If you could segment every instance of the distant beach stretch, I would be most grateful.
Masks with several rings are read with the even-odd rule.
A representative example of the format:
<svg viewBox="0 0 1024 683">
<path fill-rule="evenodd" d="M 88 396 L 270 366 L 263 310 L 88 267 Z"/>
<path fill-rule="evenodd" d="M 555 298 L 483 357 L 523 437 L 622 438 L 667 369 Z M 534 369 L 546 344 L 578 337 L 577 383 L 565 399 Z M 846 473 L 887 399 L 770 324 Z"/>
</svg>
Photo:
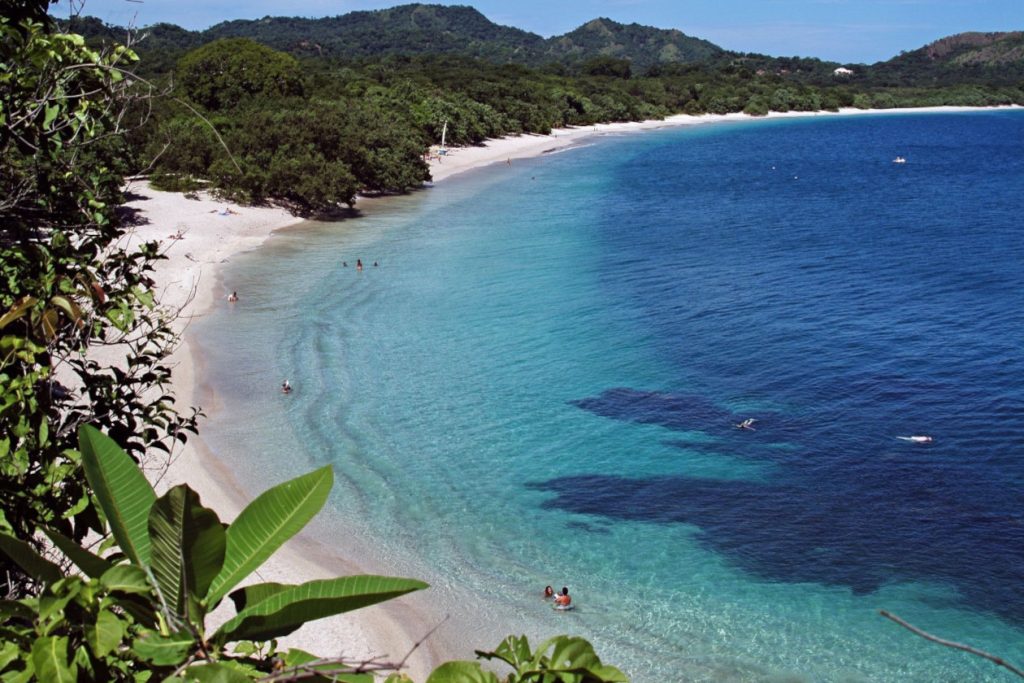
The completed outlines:
<svg viewBox="0 0 1024 683">
<path fill-rule="evenodd" d="M 604 125 L 492 140 L 478 147 L 451 148 L 442 162 L 429 162 L 436 189 L 409 198 L 358 200 L 367 215 L 344 226 L 304 223 L 281 209 L 235 206 L 201 195 L 198 201 L 133 183 L 129 205 L 146 217 L 132 239 L 161 241 L 168 257 L 154 273 L 164 306 L 184 308 L 187 328 L 173 377 L 180 404 L 203 406 L 209 421 L 181 452 L 161 487 L 188 480 L 210 508 L 236 511 L 263 483 L 267 461 L 283 468 L 340 457 L 337 515 L 297 540 L 259 575 L 287 582 L 358 572 L 417 576 L 433 584 L 425 594 L 311 624 L 286 641 L 315 652 L 400 659 L 450 612 L 453 617 L 410 656 L 408 672 L 419 682 L 442 660 L 470 658 L 497 636 L 524 632 L 532 642 L 567 631 L 593 639 L 600 655 L 644 683 L 663 680 L 657 657 L 694 675 L 746 681 L 788 670 L 826 681 L 842 670 L 881 680 L 909 659 L 920 680 L 941 669 L 946 653 L 885 652 L 894 637 L 866 606 L 939 604 L 952 623 L 976 623 L 984 634 L 999 632 L 993 616 L 964 616 L 950 586 L 981 602 L 992 600 L 947 562 L 944 576 L 928 575 L 910 556 L 899 580 L 866 570 L 851 559 L 885 526 L 882 511 L 844 468 L 851 453 L 877 464 L 905 458 L 942 483 L 948 472 L 928 469 L 956 443 L 954 419 L 929 424 L 920 396 L 942 397 L 938 383 L 892 375 L 831 375 L 796 355 L 771 359 L 783 381 L 825 401 L 840 390 L 849 404 L 903 400 L 904 421 L 876 425 L 864 446 L 845 433 L 861 427 L 848 415 L 821 416 L 764 378 L 770 363 L 729 357 L 733 345 L 756 357 L 757 340 L 813 338 L 823 367 L 847 368 L 838 339 L 866 356 L 890 357 L 899 369 L 923 342 L 908 330 L 905 352 L 855 334 L 881 324 L 894 339 L 903 332 L 886 312 L 902 303 L 857 270 L 874 261 L 849 230 L 830 241 L 802 228 L 804 215 L 823 224 L 845 211 L 843 182 L 891 194 L 923 166 L 921 149 L 886 147 L 859 177 L 822 171 L 845 167 L 803 152 L 807 138 L 773 143 L 755 169 L 725 173 L 710 156 L 691 163 L 704 177 L 657 178 L 656 189 L 720 219 L 714 231 L 673 204 L 635 198 L 614 184 L 613 164 L 643 152 L 670 169 L 673 158 L 641 132 L 764 119 L 735 114 Z M 925 238 L 913 217 L 938 225 L 920 199 L 893 194 L 879 208 L 868 246 Z M 844 506 L 858 506 L 865 528 L 842 527 L 806 548 L 788 518 Z M 265 434 L 273 453 L 246 452 L 252 467 L 239 467 L 222 444 L 272 425 L 281 434 L 297 430 L 302 446 L 289 452 Z M 821 620 L 789 634 L 797 646 L 822 654 L 805 672 L 771 633 L 780 623 L 801 624 L 810 615 L 791 605 L 809 606 Z M 840 621 L 877 668 L 837 664 L 845 655 L 822 635 Z M 771 119 L 975 112 L 964 107 L 771 114 Z M 829 318 L 825 280 L 861 295 L 842 325 Z M 571 587 L 573 612 L 557 613 L 537 598 L 538 587 L 554 579 Z M 536 159 L 598 136 L 620 145 L 616 157 L 583 150 Z M 600 189 L 577 190 L 570 178 L 583 162 Z M 755 522 L 743 530 L 714 503 L 722 499 Z M 730 192 L 730 208 L 758 218 L 717 214 L 717 192 Z M 244 401 L 250 404 L 252 429 L 228 420 Z M 691 380 L 710 396 L 698 401 L 673 388 Z M 834 496 L 808 474 L 817 467 L 834 476 Z M 678 340 L 685 340 L 694 367 L 675 364 Z M 884 469 L 857 473 L 888 492 Z M 288 323 L 288 344 L 265 318 L 272 313 Z M 603 310 L 607 298 L 637 296 L 631 306 Z M 672 318 L 648 292 L 665 290 L 665 306 L 689 315 Z M 979 643 L 1013 656 L 1013 646 L 979 637 Z M 490 169 L 445 188 L 443 182 L 484 166 Z M 913 277 L 912 271 L 892 269 L 894 289 Z M 651 620 L 646 601 L 661 598 L 661 620 Z M 769 175 L 772 163 L 786 172 L 784 184 Z M 823 319 L 832 324 L 832 336 L 816 336 Z M 778 607 L 774 614 L 757 613 L 757 602 Z M 626 224 L 651 210 L 650 224 Z M 950 254 L 963 247 L 943 232 Z M 281 261 L 273 268 L 260 264 L 268 253 Z M 770 521 L 790 535 L 777 541 Z M 614 216 L 621 230 L 600 230 Z M 627 384 L 650 391 L 614 391 Z M 323 326 L 311 327 L 303 307 Z M 944 297 L 967 297 L 953 287 Z"/>
</svg>

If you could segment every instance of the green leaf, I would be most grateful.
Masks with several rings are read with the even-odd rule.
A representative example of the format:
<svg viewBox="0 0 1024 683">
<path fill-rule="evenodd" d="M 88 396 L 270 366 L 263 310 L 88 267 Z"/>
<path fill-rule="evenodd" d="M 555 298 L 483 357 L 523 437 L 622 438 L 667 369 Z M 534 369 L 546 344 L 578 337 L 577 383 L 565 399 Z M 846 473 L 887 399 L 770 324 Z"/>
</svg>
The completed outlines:
<svg viewBox="0 0 1024 683">
<path fill-rule="evenodd" d="M 28 309 L 35 305 L 37 299 L 30 296 L 25 296 L 15 302 L 9 310 L 2 316 L 0 316 L 0 329 L 2 329 L 15 320 L 23 316 Z"/>
<path fill-rule="evenodd" d="M 549 639 L 537 649 L 536 660 L 542 659 L 542 654 L 551 648 L 551 652 L 547 670 L 553 672 L 562 672 L 576 674 L 591 674 L 583 681 L 600 681 L 608 683 L 628 682 L 628 677 L 615 667 L 602 664 L 588 641 L 582 638 L 562 635 Z"/>
<path fill-rule="evenodd" d="M 448 661 L 436 668 L 427 679 L 425 683 L 500 683 L 495 673 L 483 670 L 478 662 L 460 661 Z"/>
<path fill-rule="evenodd" d="M 89 626 L 86 631 L 86 639 L 95 657 L 100 658 L 104 657 L 121 643 L 125 633 L 123 622 L 112 612 L 105 610 L 99 612 L 96 623 Z"/>
<path fill-rule="evenodd" d="M 63 578 L 63 573 L 59 566 L 47 560 L 40 555 L 27 543 L 7 534 L 0 533 L 0 552 L 4 553 L 34 579 L 48 585 L 52 584 Z"/>
<path fill-rule="evenodd" d="M 80 324 L 82 320 L 82 314 L 80 309 L 76 302 L 63 296 L 55 296 L 51 298 L 50 303 L 64 311 L 71 321 Z"/>
<path fill-rule="evenodd" d="M 113 566 L 110 562 L 86 550 L 70 539 L 53 529 L 45 528 L 44 531 L 58 549 L 89 577 L 98 578 Z"/>
<path fill-rule="evenodd" d="M 68 646 L 69 642 L 67 637 L 40 637 L 33 643 L 31 654 L 32 660 L 38 680 L 50 683 L 74 683 L 77 679 L 77 667 L 68 662 Z"/>
<path fill-rule="evenodd" d="M 262 601 L 277 593 L 295 586 L 292 584 L 283 584 L 268 582 L 252 585 L 241 588 L 231 593 L 229 597 L 234 602 L 236 613 L 244 610 L 247 605 L 252 605 Z"/>
<path fill-rule="evenodd" d="M 295 648 L 291 648 L 283 655 L 282 659 L 286 667 L 292 667 L 308 663 L 312 661 L 316 661 L 319 657 L 303 650 Z"/>
<path fill-rule="evenodd" d="M 11 662 L 21 657 L 22 653 L 18 645 L 10 640 L 6 642 L 0 643 L 0 671 L 4 671 Z"/>
<path fill-rule="evenodd" d="M 306 622 L 374 604 L 425 588 L 427 584 L 417 580 L 367 575 L 312 581 L 275 593 L 260 602 L 249 605 L 233 618 L 221 626 L 211 639 L 223 643 L 238 639 L 265 640 L 291 633 Z"/>
<path fill-rule="evenodd" d="M 493 652 L 475 651 L 477 656 L 489 659 L 494 658 L 500 659 L 508 664 L 518 671 L 527 666 L 531 665 L 533 661 L 533 656 L 526 635 L 517 637 L 509 635 L 505 638 Z"/>
<path fill-rule="evenodd" d="M 202 506 L 198 494 L 183 484 L 171 489 L 155 502 L 149 513 L 149 530 L 151 542 L 151 562 L 154 575 L 165 600 L 176 615 L 185 616 L 188 595 L 200 600 L 204 597 L 211 583 L 223 566 L 226 542 L 224 528 L 216 514 L 211 510 Z"/>
<path fill-rule="evenodd" d="M 134 565 L 122 564 L 113 566 L 100 577 L 101 583 L 109 590 L 132 594 L 140 594 L 149 593 L 152 589 L 144 570 Z"/>
<path fill-rule="evenodd" d="M 90 425 L 82 425 L 79 430 L 79 440 L 84 470 L 119 545 L 126 555 L 137 564 L 148 566 L 150 561 L 150 543 L 148 531 L 148 515 L 156 496 L 151 486 L 133 460 L 111 439 Z"/>
<path fill-rule="evenodd" d="M 276 486 L 266 491 L 249 504 L 227 530 L 227 546 L 222 570 L 214 580 L 207 595 L 206 604 L 211 607 L 216 605 L 230 590 L 257 568 L 288 539 L 304 527 L 322 507 L 333 483 L 333 474 L 329 465 Z"/>
<path fill-rule="evenodd" d="M 132 650 L 140 658 L 157 666 L 176 666 L 184 662 L 195 644 L 194 638 L 188 632 L 180 632 L 167 637 L 151 632 L 140 638 L 136 639 L 132 646 Z"/>
<path fill-rule="evenodd" d="M 15 618 L 31 622 L 35 620 L 36 612 L 26 605 L 21 602 L 10 600 L 0 600 L 0 622 L 4 622 L 8 619 Z M 0 671 L 3 667 L 3 662 L 0 660 Z"/>
<path fill-rule="evenodd" d="M 216 663 L 208 663 L 189 667 L 185 672 L 189 680 L 199 683 L 251 683 L 252 679 L 241 672 Z"/>
</svg>

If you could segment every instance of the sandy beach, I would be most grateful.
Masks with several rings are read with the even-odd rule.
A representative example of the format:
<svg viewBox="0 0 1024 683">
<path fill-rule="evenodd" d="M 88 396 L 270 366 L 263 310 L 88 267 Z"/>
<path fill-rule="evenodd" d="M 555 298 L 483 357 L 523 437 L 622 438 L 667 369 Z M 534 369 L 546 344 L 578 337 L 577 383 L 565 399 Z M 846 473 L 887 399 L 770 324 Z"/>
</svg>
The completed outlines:
<svg viewBox="0 0 1024 683">
<path fill-rule="evenodd" d="M 228 302 L 232 284 L 221 282 L 222 265 L 240 253 L 260 247 L 275 231 L 302 222 L 281 208 L 242 207 L 202 195 L 197 199 L 186 199 L 184 195 L 156 191 L 140 180 L 130 185 L 128 207 L 137 211 L 143 222 L 132 230 L 129 242 L 159 240 L 168 259 L 159 263 L 155 275 L 161 305 L 181 312 L 182 345 L 174 354 L 174 389 L 181 409 L 199 405 L 211 420 L 217 415 L 215 388 L 204 383 L 200 370 L 204 361 L 189 341 L 188 322 L 222 306 L 246 306 L 246 292 L 240 291 L 238 302 Z M 401 661 L 444 615 L 428 615 L 413 595 L 386 604 L 315 622 L 282 641 L 284 646 L 297 646 L 322 656 L 342 656 L 351 661 L 385 660 L 393 662 Z M 502 164 L 575 145 L 591 136 L 624 133 L 659 128 L 751 119 L 743 114 L 695 116 L 678 115 L 659 121 L 611 124 L 556 130 L 549 136 L 527 135 L 493 140 L 479 146 L 449 149 L 447 154 L 430 162 L 435 185 L 454 175 L 493 164 Z M 214 508 L 226 522 L 233 519 L 252 496 L 245 480 L 219 461 L 200 438 L 194 437 L 175 456 L 169 472 L 157 483 L 160 490 L 184 481 L 199 492 L 205 505 Z M 252 580 L 295 582 L 346 574 L 387 572 L 361 564 L 359 558 L 339 557 L 313 537 L 301 536 L 289 542 Z M 422 681 L 436 665 L 451 658 L 473 659 L 472 648 L 494 643 L 447 643 L 437 634 L 415 649 L 403 669 L 415 680 Z M 920 109 L 772 113 L 768 118 L 957 111 L 975 111 L 971 108 L 944 107 Z"/>
</svg>

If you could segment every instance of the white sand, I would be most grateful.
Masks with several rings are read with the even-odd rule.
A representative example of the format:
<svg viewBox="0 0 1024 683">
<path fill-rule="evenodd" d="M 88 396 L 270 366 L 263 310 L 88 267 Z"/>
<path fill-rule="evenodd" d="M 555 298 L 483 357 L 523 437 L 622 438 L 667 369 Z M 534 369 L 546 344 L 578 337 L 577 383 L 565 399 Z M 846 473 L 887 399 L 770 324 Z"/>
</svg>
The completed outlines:
<svg viewBox="0 0 1024 683">
<path fill-rule="evenodd" d="M 258 247 L 273 231 L 302 221 L 281 209 L 236 206 L 204 196 L 199 200 L 188 200 L 181 194 L 156 191 L 139 181 L 130 186 L 127 206 L 138 210 L 149 223 L 133 229 L 127 245 L 158 240 L 168 260 L 158 262 L 154 276 L 161 305 L 173 311 L 183 309 L 179 327 L 186 332 L 183 343 L 172 357 L 174 390 L 181 410 L 197 404 L 209 415 L 215 413 L 215 397 L 211 389 L 197 379 L 195 368 L 203 363 L 188 343 L 187 324 L 218 306 L 245 305 L 245 292 L 240 292 L 237 304 L 226 301 L 231 291 L 218 285 L 219 266 L 236 254 Z M 309 624 L 281 641 L 283 647 L 300 647 L 321 656 L 344 657 L 347 661 L 362 662 L 376 659 L 398 663 L 430 628 L 416 630 L 421 620 L 399 607 L 376 606 Z M 224 521 L 231 521 L 256 493 L 244 488 L 245 479 L 223 465 L 197 436 L 175 453 L 170 469 L 156 484 L 159 491 L 186 481 Z M 291 583 L 371 572 L 335 555 L 308 536 L 293 539 L 249 580 Z M 439 654 L 431 652 L 429 641 L 409 659 L 406 670 L 419 680 L 425 680 Z M 210 628 L 229 617 L 232 609 L 226 604 L 207 621 Z"/>
<path fill-rule="evenodd" d="M 169 260 L 159 263 L 156 275 L 161 304 L 186 311 L 182 321 L 208 313 L 214 306 L 245 305 L 245 292 L 239 292 L 240 302 L 228 304 L 229 290 L 218 285 L 219 266 L 233 255 L 259 246 L 277 229 L 300 222 L 282 209 L 230 206 L 233 215 L 219 214 L 228 204 L 205 197 L 198 201 L 185 199 L 183 195 L 155 191 L 138 182 L 129 189 L 136 196 L 127 205 L 139 210 L 149 223 L 134 230 L 131 240 L 161 240 Z M 282 642 L 287 645 L 300 647 L 322 656 L 340 656 L 361 661 L 379 657 L 397 663 L 442 617 L 425 613 L 422 602 L 413 595 L 385 604 L 314 622 Z M 576 144 L 588 136 L 750 118 L 742 114 L 696 116 L 677 115 L 661 121 L 610 124 L 557 130 L 550 136 L 528 135 L 492 140 L 480 146 L 451 149 L 442 160 L 430 162 L 435 183 L 457 174 L 494 163 L 504 163 Z M 201 494 L 204 504 L 216 510 L 225 521 L 233 519 L 250 497 L 239 477 L 216 459 L 199 438 L 193 437 L 180 452 L 158 488 L 185 481 Z M 252 579 L 296 583 L 307 580 L 356 573 L 379 573 L 362 567 L 358 558 L 340 557 L 308 535 L 293 539 Z M 197 382 L 195 368 L 203 359 L 194 356 L 186 341 L 175 354 L 174 385 L 181 408 L 200 404 L 209 415 L 216 411 L 216 397 L 211 388 Z M 472 659 L 472 648 L 493 643 L 446 643 L 437 635 L 418 648 L 408 660 L 405 671 L 421 682 L 437 664 L 452 658 Z M 838 112 L 770 114 L 771 118 L 781 117 L 974 110 L 970 108 L 945 107 L 875 111 L 850 109 Z"/>
</svg>

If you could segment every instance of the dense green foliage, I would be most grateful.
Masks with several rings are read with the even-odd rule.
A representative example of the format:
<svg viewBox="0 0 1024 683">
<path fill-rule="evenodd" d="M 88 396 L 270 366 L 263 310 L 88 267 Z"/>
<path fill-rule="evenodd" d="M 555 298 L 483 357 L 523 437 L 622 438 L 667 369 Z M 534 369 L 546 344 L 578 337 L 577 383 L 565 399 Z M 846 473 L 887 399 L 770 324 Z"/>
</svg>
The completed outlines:
<svg viewBox="0 0 1024 683">
<path fill-rule="evenodd" d="M 0 535 L 0 549 L 44 585 L 43 593 L 6 604 L 0 629 L 4 643 L 0 652 L 0 674 L 4 680 L 79 681 L 139 681 L 155 679 L 200 680 L 246 681 L 264 677 L 274 670 L 276 659 L 285 667 L 297 667 L 316 658 L 301 651 L 277 652 L 276 646 L 256 647 L 250 642 L 230 653 L 232 643 L 272 640 L 292 632 L 307 621 L 367 606 L 427 587 L 420 581 L 373 576 L 351 576 L 293 585 L 264 583 L 235 588 L 315 515 L 326 501 L 333 480 L 327 467 L 271 488 L 248 505 L 230 526 L 222 524 L 214 511 L 202 506 L 199 496 L 186 485 L 175 486 L 159 498 L 131 458 L 106 436 L 86 424 L 79 433 L 84 469 L 117 545 L 101 557 L 50 530 L 52 540 L 78 572 L 66 572 L 11 535 Z M 237 614 L 208 633 L 205 616 L 230 595 Z M 352 674 L 339 680 L 369 682 L 373 676 Z"/>
<path fill-rule="evenodd" d="M 276 82 L 254 93 L 213 99 L 211 92 L 230 92 L 238 86 L 212 76 L 226 69 L 193 70 L 194 63 L 208 63 L 207 54 L 231 55 L 236 67 L 258 75 L 262 64 L 285 63 L 288 57 L 237 39 L 207 45 L 181 59 L 182 95 L 211 117 L 241 166 L 237 169 L 209 131 L 188 110 L 161 112 L 159 128 L 149 131 L 152 153 L 176 139 L 157 165 L 165 183 L 191 177 L 207 180 L 228 193 L 255 201 L 271 198 L 286 200 L 298 209 L 323 210 L 352 200 L 357 192 L 399 192 L 418 186 L 428 175 L 420 156 L 429 145 L 438 143 L 446 121 L 449 144 L 464 145 L 507 134 L 548 133 L 552 128 L 629 120 L 656 119 L 673 113 L 718 114 L 741 111 L 758 116 L 773 111 L 835 110 L 841 107 L 880 108 L 957 104 L 974 106 L 1024 102 L 1021 85 L 998 87 L 968 85 L 940 88 L 872 87 L 860 76 L 837 78 L 818 60 L 745 56 L 703 64 L 665 63 L 638 75 L 629 60 L 599 55 L 577 64 L 573 75 L 560 68 L 537 69 L 507 64 L 494 64 L 456 55 L 389 56 L 372 60 L 344 61 L 309 57 L 302 60 L 300 94 L 282 93 Z"/>
<path fill-rule="evenodd" d="M 65 559 L 66 568 L 51 562 L 15 536 L 0 532 L 0 551 L 43 586 L 42 593 L 0 605 L 0 679 L 30 681 L 136 681 L 163 680 L 235 683 L 257 680 L 307 680 L 373 683 L 375 671 L 395 670 L 395 664 L 321 659 L 300 649 L 278 650 L 276 639 L 294 632 L 306 622 L 372 605 L 428 587 L 418 580 L 376 576 L 347 576 L 299 584 L 259 583 L 237 587 L 322 509 L 332 485 L 331 468 L 325 467 L 269 489 L 249 504 L 228 526 L 186 484 L 173 487 L 159 498 L 135 463 L 112 439 L 86 424 L 78 431 L 84 470 L 114 539 L 107 551 L 97 555 L 52 529 L 46 531 Z M 618 669 L 601 663 L 590 644 L 583 639 L 557 635 L 532 653 L 525 637 L 509 637 L 493 652 L 477 651 L 478 657 L 503 661 L 514 668 L 506 683 L 608 683 L 629 681 Z M 477 662 L 447 662 L 432 673 L 427 683 L 498 683 L 497 675 L 483 670 Z M 229 596 L 236 613 L 215 629 L 207 629 L 206 616 Z M 396 672 L 387 679 L 392 683 L 409 679 Z"/>
<path fill-rule="evenodd" d="M 966 85 L 1019 86 L 1024 79 L 1024 31 L 1007 33 L 966 33 L 950 36 L 913 51 L 906 52 L 890 60 L 873 65 L 865 76 L 870 83 L 894 87 L 905 86 L 930 86 L 953 87 Z"/>
<path fill-rule="evenodd" d="M 57 33 L 48 24 L 25 18 L 16 24 L 4 15 L 0 22 L 0 348 L 0 529 L 32 543 L 39 526 L 53 527 L 76 539 L 99 527 L 81 471 L 74 432 L 81 423 L 95 422 L 124 443 L 136 457 L 170 449 L 172 442 L 194 427 L 195 418 L 177 415 L 166 392 L 170 376 L 166 359 L 175 340 L 170 315 L 156 307 L 149 272 L 158 256 L 155 244 L 143 244 L 135 250 L 122 249 L 127 229 L 118 216 L 127 151 L 122 131 L 131 124 L 127 109 L 140 94 L 120 72 L 135 56 L 123 48 L 101 53 L 88 48 L 80 36 Z M 120 364 L 101 363 L 96 351 L 117 352 Z M 27 3 L 21 14 L 31 16 Z"/>
<path fill-rule="evenodd" d="M 302 80 L 298 62 L 292 57 L 263 46 L 248 39 L 240 38 L 215 42 L 191 52 L 178 62 L 177 76 L 183 94 L 192 101 L 210 111 L 235 108 L 248 102 L 302 94 Z"/>
<path fill-rule="evenodd" d="M 381 10 L 357 12 L 319 19 L 280 17 L 224 22 L 204 31 L 188 31 L 162 23 L 142 30 L 133 46 L 145 57 L 139 71 L 150 74 L 166 72 L 185 53 L 207 43 L 228 38 L 247 38 L 294 56 L 348 61 L 389 56 L 454 55 L 503 64 L 515 64 L 546 69 L 559 68 L 575 74 L 585 62 L 602 56 L 629 61 L 635 75 L 666 65 L 696 65 L 714 70 L 740 65 L 752 72 L 761 71 L 819 85 L 835 85 L 833 72 L 840 64 L 807 57 L 773 57 L 727 51 L 707 41 L 688 36 L 677 30 L 619 23 L 605 18 L 595 19 L 566 34 L 545 39 L 533 33 L 495 24 L 471 7 L 410 4 Z M 952 36 L 875 65 L 853 65 L 851 81 L 874 87 L 930 87 L 970 83 L 991 86 L 1019 86 L 1024 73 L 1024 33 L 968 33 Z M 123 43 L 130 33 L 88 17 L 73 19 L 72 29 L 90 38 Z"/>
<path fill-rule="evenodd" d="M 207 115 L 223 135 L 225 145 L 187 108 L 159 110 L 156 123 L 135 141 L 153 156 L 165 149 L 156 168 L 156 185 L 179 190 L 207 184 L 244 201 L 286 201 L 297 211 L 327 211 L 353 200 L 357 192 L 403 192 L 429 178 L 421 156 L 447 123 L 450 144 L 477 144 L 490 137 L 523 133 L 546 133 L 555 127 L 658 118 L 675 113 L 693 114 L 743 112 L 760 117 L 771 112 L 948 105 L 984 106 L 1024 102 L 1024 56 L 1021 34 L 964 34 L 875 66 L 858 65 L 837 75 L 838 64 L 802 57 L 779 57 L 731 52 L 680 32 L 596 19 L 569 33 L 549 39 L 492 23 L 472 7 L 413 4 L 322 19 L 278 18 L 226 22 L 199 33 L 164 25 L 152 26 L 138 44 L 143 58 L 140 71 L 156 79 L 173 74 L 181 100 Z M 74 21 L 93 41 L 106 42 L 126 32 L 86 18 Z"/>
</svg>

